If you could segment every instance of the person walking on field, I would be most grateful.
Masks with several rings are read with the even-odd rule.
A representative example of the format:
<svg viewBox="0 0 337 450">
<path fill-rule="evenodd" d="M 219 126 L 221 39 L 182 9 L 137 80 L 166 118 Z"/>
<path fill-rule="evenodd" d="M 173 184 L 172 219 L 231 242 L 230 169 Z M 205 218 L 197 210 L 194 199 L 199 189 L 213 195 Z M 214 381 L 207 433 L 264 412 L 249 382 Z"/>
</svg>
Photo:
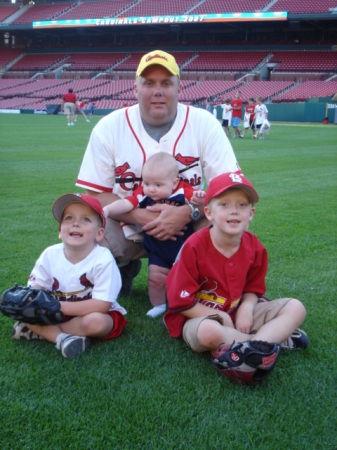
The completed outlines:
<svg viewBox="0 0 337 450">
<path fill-rule="evenodd" d="M 255 139 L 257 139 L 260 133 L 260 140 L 264 140 L 264 134 L 269 134 L 270 126 L 270 124 L 268 120 L 268 111 L 267 107 L 263 104 L 263 100 L 262 97 L 257 97 L 256 101 L 257 103 L 255 109 L 255 117 L 256 115 L 255 125 L 257 130 L 253 137 Z"/>
<path fill-rule="evenodd" d="M 236 98 L 231 102 L 232 114 L 232 125 L 235 131 L 234 138 L 243 137 L 240 132 L 239 128 L 241 120 L 243 103 L 241 99 L 241 91 L 237 91 L 236 96 Z"/>
<path fill-rule="evenodd" d="M 222 117 L 222 126 L 227 136 L 231 136 L 230 128 L 232 116 L 231 100 L 232 99 L 228 98 L 225 101 L 225 103 L 220 105 L 223 110 Z"/>
<path fill-rule="evenodd" d="M 253 136 L 255 133 L 255 105 L 254 98 L 249 98 L 247 108 L 246 106 L 244 117 L 244 130 L 243 137 L 245 137 L 246 133 L 250 128 L 253 132 Z"/>
<path fill-rule="evenodd" d="M 69 88 L 67 93 L 63 95 L 62 99 L 61 110 L 62 108 L 67 117 L 67 122 L 68 126 L 74 126 L 75 106 L 77 100 L 76 96 L 73 92 L 73 88 Z"/>
</svg>

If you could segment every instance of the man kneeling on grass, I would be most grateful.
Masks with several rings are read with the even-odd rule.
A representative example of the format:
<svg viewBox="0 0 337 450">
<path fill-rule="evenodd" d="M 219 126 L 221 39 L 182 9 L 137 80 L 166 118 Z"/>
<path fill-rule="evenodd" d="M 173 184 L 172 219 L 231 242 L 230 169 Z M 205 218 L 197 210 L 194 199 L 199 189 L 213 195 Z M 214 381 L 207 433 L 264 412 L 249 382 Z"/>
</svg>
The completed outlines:
<svg viewBox="0 0 337 450">
<path fill-rule="evenodd" d="M 261 298 L 265 292 L 265 278 L 267 270 L 267 252 L 256 236 L 246 230 L 254 215 L 254 204 L 258 202 L 258 195 L 253 186 L 243 175 L 237 172 L 223 174 L 212 179 L 207 190 L 205 198 L 205 215 L 212 225 L 195 233 L 185 242 L 178 260 L 167 277 L 167 295 L 169 310 L 163 319 L 171 336 L 177 338 L 183 337 L 188 346 L 195 352 L 216 351 L 220 344 L 242 343 L 253 340 L 276 344 L 278 355 L 279 347 L 291 349 L 298 348 L 306 348 L 308 344 L 306 333 L 298 328 L 305 318 L 306 313 L 303 305 L 298 299 L 286 298 L 270 301 Z"/>
<path fill-rule="evenodd" d="M 127 322 L 124 317 L 125 309 L 120 306 L 116 300 L 121 287 L 121 279 L 118 267 L 110 251 L 98 244 L 103 237 L 106 219 L 102 207 L 97 199 L 85 194 L 67 194 L 57 199 L 53 207 L 53 214 L 59 225 L 59 237 L 63 242 L 46 248 L 37 261 L 30 275 L 28 285 L 34 288 L 49 290 L 59 298 L 65 319 L 61 324 L 46 326 L 26 324 L 21 322 L 16 322 L 13 327 L 12 334 L 12 339 L 44 339 L 55 344 L 65 358 L 73 358 L 81 354 L 90 346 L 92 338 L 99 339 L 111 339 L 119 336 Z"/>
</svg>

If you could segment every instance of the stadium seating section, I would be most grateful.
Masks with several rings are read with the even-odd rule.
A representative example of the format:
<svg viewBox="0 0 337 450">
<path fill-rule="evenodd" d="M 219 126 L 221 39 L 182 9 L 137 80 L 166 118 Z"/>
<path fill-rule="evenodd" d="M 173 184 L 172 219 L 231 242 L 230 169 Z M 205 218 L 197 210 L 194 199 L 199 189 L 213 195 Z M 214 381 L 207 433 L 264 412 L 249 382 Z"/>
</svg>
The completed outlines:
<svg viewBox="0 0 337 450">
<path fill-rule="evenodd" d="M 86 1 L 85 3 L 73 1 L 61 3 L 36 4 L 31 4 L 21 7 L 22 13 L 11 22 L 15 24 L 27 24 L 36 21 L 59 19 L 65 20 L 72 19 L 99 18 L 97 17 L 143 16 L 191 14 L 224 13 L 224 0 L 169 0 L 165 1 L 151 0 L 118 0 L 106 1 Z M 291 14 L 327 14 L 337 7 L 336 0 L 326 0 L 322 1 L 312 0 L 269 0 L 226 0 L 226 12 L 285 11 Z M 1 6 L 0 17 L 0 22 L 7 20 L 21 8 L 17 5 Z"/>
<path fill-rule="evenodd" d="M 218 105 L 224 102 L 226 98 L 234 98 L 235 92 L 240 88 L 244 103 L 251 97 L 261 96 L 268 102 L 283 102 L 304 101 L 309 98 L 333 96 L 337 91 L 337 50 L 270 50 L 270 46 L 265 50 L 235 50 L 235 44 L 232 51 L 178 50 L 173 51 L 181 70 L 182 86 L 180 101 L 189 104 L 204 104 L 207 99 Z M 62 96 L 70 87 L 87 103 L 94 101 L 97 109 L 111 109 L 136 103 L 133 77 L 142 54 L 141 50 L 120 51 L 113 49 L 83 51 L 79 48 L 63 51 L 59 49 L 43 50 L 7 48 L 2 47 L 0 54 L 0 109 L 45 109 L 47 104 L 59 104 Z M 169 0 L 162 2 L 155 0 L 72 1 L 38 4 L 3 5 L 0 9 L 0 23 L 17 25 L 31 25 L 33 21 L 81 19 L 89 18 L 217 13 L 224 12 L 224 0 Z M 226 12 L 286 11 L 290 14 L 337 14 L 337 0 L 242 0 L 226 0 Z M 269 81 L 260 81 L 260 71 L 263 67 L 269 74 Z"/>
</svg>

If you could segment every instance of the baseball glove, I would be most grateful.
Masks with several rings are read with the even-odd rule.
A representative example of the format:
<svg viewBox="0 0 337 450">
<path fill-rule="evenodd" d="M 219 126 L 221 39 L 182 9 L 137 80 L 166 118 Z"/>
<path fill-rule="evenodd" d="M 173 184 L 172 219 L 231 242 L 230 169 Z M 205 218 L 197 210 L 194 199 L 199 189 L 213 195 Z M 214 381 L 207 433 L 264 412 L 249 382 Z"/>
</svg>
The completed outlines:
<svg viewBox="0 0 337 450">
<path fill-rule="evenodd" d="M 31 324 L 48 325 L 52 325 L 57 324 L 63 321 L 64 316 L 61 310 L 61 306 L 59 301 L 51 292 L 38 289 L 34 289 L 30 287 L 22 287 L 17 285 L 5 291 L 1 297 L 0 310 L 3 314 L 16 320 Z"/>
<path fill-rule="evenodd" d="M 225 375 L 232 380 L 240 384 L 252 384 L 261 381 L 268 376 L 275 365 L 280 352 L 280 347 L 278 344 L 261 341 L 247 341 L 242 343 L 233 343 L 232 345 L 220 344 L 217 350 L 212 353 L 212 363 L 220 373 Z"/>
</svg>

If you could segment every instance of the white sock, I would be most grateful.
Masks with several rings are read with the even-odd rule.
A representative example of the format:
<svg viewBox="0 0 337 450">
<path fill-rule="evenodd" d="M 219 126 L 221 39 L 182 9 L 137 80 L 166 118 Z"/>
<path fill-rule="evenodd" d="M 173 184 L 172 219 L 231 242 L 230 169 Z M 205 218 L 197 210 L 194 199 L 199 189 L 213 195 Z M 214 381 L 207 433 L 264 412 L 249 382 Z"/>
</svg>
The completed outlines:
<svg viewBox="0 0 337 450">
<path fill-rule="evenodd" d="M 62 341 L 63 341 L 65 337 L 69 336 L 71 334 L 65 333 L 61 333 L 57 336 L 56 341 L 56 343 L 55 347 L 59 350 L 60 350 L 60 346 Z"/>
<path fill-rule="evenodd" d="M 166 311 L 166 304 L 162 304 L 154 307 L 146 313 L 146 316 L 153 318 L 154 318 L 162 314 Z"/>
</svg>

